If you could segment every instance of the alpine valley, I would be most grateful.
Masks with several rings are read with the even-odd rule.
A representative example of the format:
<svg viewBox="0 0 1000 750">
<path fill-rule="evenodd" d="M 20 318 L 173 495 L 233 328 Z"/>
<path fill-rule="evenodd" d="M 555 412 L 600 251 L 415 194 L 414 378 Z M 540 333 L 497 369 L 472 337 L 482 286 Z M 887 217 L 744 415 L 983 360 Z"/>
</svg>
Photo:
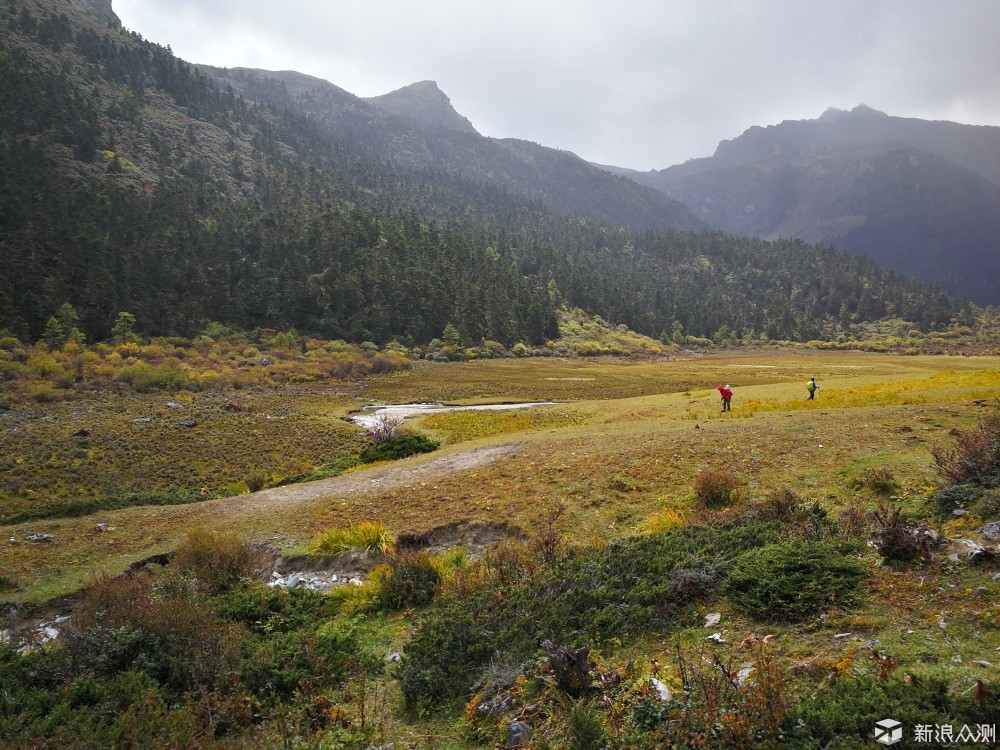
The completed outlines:
<svg viewBox="0 0 1000 750">
<path fill-rule="evenodd" d="M 914 747 L 994 747 L 1000 716 L 1000 310 L 1000 128 L 908 120 L 860 107 L 750 131 L 720 144 L 714 156 L 640 174 L 520 139 L 483 136 L 432 80 L 366 99 L 303 72 L 202 66 L 123 27 L 109 0 L 4 0 L 0 5 L 0 747 L 16 750 L 659 750 L 863 750 L 877 743 Z M 386 15 L 357 32 L 375 40 Z"/>
</svg>

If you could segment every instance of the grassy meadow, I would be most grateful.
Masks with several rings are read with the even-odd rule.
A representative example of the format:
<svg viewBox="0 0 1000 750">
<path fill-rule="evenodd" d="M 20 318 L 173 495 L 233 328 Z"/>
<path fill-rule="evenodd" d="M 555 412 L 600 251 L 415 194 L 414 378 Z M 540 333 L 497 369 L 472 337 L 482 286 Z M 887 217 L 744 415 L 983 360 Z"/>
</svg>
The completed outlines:
<svg viewBox="0 0 1000 750">
<path fill-rule="evenodd" d="M 797 510 L 779 519 L 801 537 L 842 541 L 854 532 L 864 581 L 853 606 L 829 606 L 821 619 L 763 622 L 718 598 L 694 598 L 669 615 L 669 626 L 635 625 L 626 613 L 588 640 L 600 672 L 625 682 L 604 690 L 607 705 L 557 697 L 554 689 L 512 680 L 523 702 L 554 701 L 533 724 L 542 731 L 539 747 L 582 747 L 589 727 L 614 747 L 640 747 L 638 726 L 659 726 L 636 705 L 655 713 L 647 682 L 654 675 L 679 696 L 693 673 L 707 686 L 712 677 L 699 666 L 706 658 L 736 665 L 753 662 L 762 686 L 771 672 L 797 675 L 781 699 L 767 697 L 771 717 L 790 712 L 795 699 L 852 676 L 858 684 L 942 684 L 961 695 L 1000 688 L 994 673 L 1000 639 L 998 564 L 968 565 L 961 542 L 992 517 L 936 515 L 927 500 L 942 482 L 932 451 L 950 449 L 957 435 L 974 429 L 1000 396 L 1000 359 L 764 348 L 642 359 L 534 358 L 463 362 L 415 362 L 412 368 L 347 383 L 324 383 L 251 390 L 224 398 L 209 394 L 114 394 L 14 408 L 0 415 L 4 441 L 0 478 L 3 517 L 17 519 L 0 529 L 0 599 L 31 609 L 75 592 L 144 558 L 176 549 L 190 530 L 208 528 L 293 554 L 305 554 L 324 532 L 377 522 L 395 537 L 426 535 L 444 526 L 506 525 L 537 541 L 548 533 L 548 549 L 603 550 L 615 539 L 630 543 L 719 522 L 751 508 L 776 507 L 778 491 L 787 490 Z M 342 418 L 364 404 L 435 401 L 469 404 L 546 400 L 559 404 L 525 410 L 438 413 L 405 425 L 442 443 L 436 452 L 357 468 L 318 483 L 278 486 L 282 477 L 307 474 L 362 449 L 368 437 Z M 380 735 L 404 747 L 490 747 L 503 740 L 510 713 L 478 715 L 446 702 L 444 711 L 413 704 L 405 666 L 400 684 L 390 672 L 381 677 Z M 929 562 L 884 562 L 863 540 L 874 510 L 889 503 L 953 540 Z M 420 614 L 375 614 L 355 602 L 354 610 L 369 613 L 374 649 L 387 652 L 414 643 L 410 667 L 419 660 Z M 719 507 L 704 503 L 694 489 L 704 472 L 729 473 L 737 488 Z M 716 387 L 728 382 L 734 389 L 732 412 L 721 414 Z M 81 516 L 73 504 L 129 496 Z M 807 401 L 806 382 L 812 376 L 821 384 L 816 401 Z M 702 622 L 708 612 L 721 612 L 721 624 L 707 631 Z M 768 646 L 737 648 L 747 639 L 767 636 Z M 53 535 L 49 542 L 29 542 L 30 533 Z M 833 747 L 864 747 L 842 738 Z M 802 720 L 825 727 L 818 714 Z M 628 704 L 631 720 L 615 717 Z M 460 577 L 452 589 L 474 586 Z M 723 644 L 705 642 L 717 630 Z"/>
</svg>

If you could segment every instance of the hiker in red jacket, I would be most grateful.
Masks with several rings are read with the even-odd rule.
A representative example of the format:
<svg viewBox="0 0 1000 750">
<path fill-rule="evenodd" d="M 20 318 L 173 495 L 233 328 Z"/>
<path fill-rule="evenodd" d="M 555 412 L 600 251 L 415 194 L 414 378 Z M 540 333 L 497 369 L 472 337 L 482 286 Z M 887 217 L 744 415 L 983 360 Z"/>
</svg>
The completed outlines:
<svg viewBox="0 0 1000 750">
<path fill-rule="evenodd" d="M 722 402 L 722 412 L 726 412 L 731 410 L 730 405 L 733 393 L 729 384 L 724 385 L 717 388 L 720 393 Z"/>
</svg>

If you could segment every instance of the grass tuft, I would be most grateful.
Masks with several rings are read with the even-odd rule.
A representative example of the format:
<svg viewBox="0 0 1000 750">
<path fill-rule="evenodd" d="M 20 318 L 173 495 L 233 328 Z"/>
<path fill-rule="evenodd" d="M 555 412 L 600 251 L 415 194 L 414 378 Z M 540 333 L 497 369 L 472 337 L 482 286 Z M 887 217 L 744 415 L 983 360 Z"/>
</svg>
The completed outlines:
<svg viewBox="0 0 1000 750">
<path fill-rule="evenodd" d="M 313 543 L 310 551 L 315 555 L 336 555 L 351 551 L 362 551 L 386 556 L 393 554 L 396 548 L 396 539 L 381 522 L 362 521 L 345 529 L 330 529 L 319 534 Z"/>
</svg>

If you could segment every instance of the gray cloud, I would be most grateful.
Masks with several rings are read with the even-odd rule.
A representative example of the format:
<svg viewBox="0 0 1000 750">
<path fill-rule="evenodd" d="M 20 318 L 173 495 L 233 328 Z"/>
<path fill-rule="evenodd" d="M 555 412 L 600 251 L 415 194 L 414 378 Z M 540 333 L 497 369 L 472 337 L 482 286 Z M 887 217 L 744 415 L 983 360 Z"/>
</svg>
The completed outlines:
<svg viewBox="0 0 1000 750">
<path fill-rule="evenodd" d="M 613 5 L 601 0 L 508 0 L 503 3 L 450 0 L 368 0 L 364 2 L 305 0 L 115 0 L 115 8 L 125 25 L 192 62 L 298 71 L 325 79 L 360 96 L 377 95 L 423 79 L 436 80 L 458 110 L 487 136 L 522 138 L 574 152 L 590 160 L 641 169 L 658 168 L 712 153 L 720 140 L 734 137 L 750 126 L 818 116 L 828 107 L 849 108 L 862 103 L 895 115 L 1000 126 L 1000 47 L 993 38 L 1000 25 L 1000 3 L 990 0 L 846 0 L 811 2 L 804 0 L 621 0 Z"/>
</svg>

